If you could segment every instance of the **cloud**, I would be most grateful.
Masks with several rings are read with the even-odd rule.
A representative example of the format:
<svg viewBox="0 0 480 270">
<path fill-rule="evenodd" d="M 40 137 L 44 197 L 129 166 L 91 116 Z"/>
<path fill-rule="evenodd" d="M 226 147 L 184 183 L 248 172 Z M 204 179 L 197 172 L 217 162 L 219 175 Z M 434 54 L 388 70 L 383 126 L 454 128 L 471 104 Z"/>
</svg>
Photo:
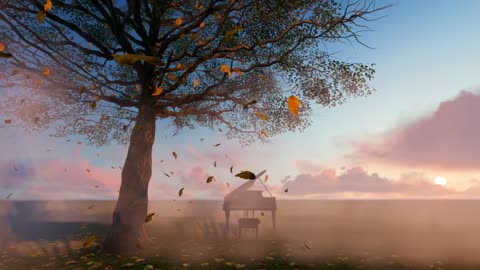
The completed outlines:
<svg viewBox="0 0 480 270">
<path fill-rule="evenodd" d="M 478 170 L 480 166 L 480 126 L 475 120 L 480 113 L 480 95 L 463 91 L 456 98 L 441 103 L 433 114 L 400 126 L 382 135 L 353 143 L 354 151 L 347 157 L 356 162 L 363 162 L 372 161 L 386 164 L 450 170 Z"/>
<path fill-rule="evenodd" d="M 297 176 L 292 180 L 286 182 L 282 188 L 289 189 L 288 196 L 318 196 L 319 198 L 342 197 L 349 197 L 353 198 L 360 197 L 369 197 L 373 198 L 384 197 L 435 197 L 458 196 L 458 192 L 433 183 L 420 173 L 412 173 L 403 175 L 399 180 L 394 180 L 383 177 L 376 173 L 369 174 L 363 167 L 355 167 L 346 170 L 338 175 L 336 171 L 332 169 L 326 169 L 319 173 L 312 174 L 308 173 L 301 174 Z"/>
</svg>

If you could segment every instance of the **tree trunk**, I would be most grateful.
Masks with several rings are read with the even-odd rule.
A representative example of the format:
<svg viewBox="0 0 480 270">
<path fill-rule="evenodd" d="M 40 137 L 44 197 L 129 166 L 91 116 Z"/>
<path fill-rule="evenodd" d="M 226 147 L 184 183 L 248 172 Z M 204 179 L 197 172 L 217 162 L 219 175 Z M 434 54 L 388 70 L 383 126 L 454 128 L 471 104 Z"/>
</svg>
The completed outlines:
<svg viewBox="0 0 480 270">
<path fill-rule="evenodd" d="M 121 185 L 117 202 L 113 215 L 112 227 L 104 242 L 104 249 L 109 252 L 116 253 L 130 253 L 142 249 L 151 241 L 145 231 L 144 224 L 148 209 L 148 186 L 152 172 L 152 152 L 155 136 L 155 114 L 150 105 L 150 101 L 147 97 L 142 103 L 138 113 L 135 125 L 130 138 L 130 143 L 125 163 L 122 172 L 122 178 Z"/>
</svg>

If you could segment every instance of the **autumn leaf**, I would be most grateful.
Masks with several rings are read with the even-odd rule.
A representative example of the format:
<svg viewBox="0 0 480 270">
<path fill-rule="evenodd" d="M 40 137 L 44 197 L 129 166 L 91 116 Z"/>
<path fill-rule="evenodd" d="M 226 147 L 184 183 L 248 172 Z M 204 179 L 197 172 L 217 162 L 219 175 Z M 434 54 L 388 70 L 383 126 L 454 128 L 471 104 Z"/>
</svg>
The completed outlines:
<svg viewBox="0 0 480 270">
<path fill-rule="evenodd" d="M 164 175 L 168 177 L 170 177 L 170 175 L 169 175 L 163 171 Z"/>
<path fill-rule="evenodd" d="M 260 216 L 264 216 L 264 212 L 259 213 L 262 215 Z"/>
<path fill-rule="evenodd" d="M 266 132 L 262 130 L 260 133 L 262 135 L 266 137 L 268 137 L 268 136 Z"/>
<path fill-rule="evenodd" d="M 181 68 L 182 70 L 182 64 L 180 63 L 178 63 L 176 67 L 176 69 L 180 70 Z"/>
<path fill-rule="evenodd" d="M 288 192 L 288 188 L 286 189 L 285 190 L 284 192 Z"/>
<path fill-rule="evenodd" d="M 182 18 L 180 17 L 178 17 L 175 22 L 176 26 L 179 27 L 182 23 Z"/>
<path fill-rule="evenodd" d="M 47 14 L 45 10 L 42 10 L 37 13 L 36 18 L 39 23 L 43 23 L 45 21 L 46 17 Z"/>
<path fill-rule="evenodd" d="M 161 86 L 157 87 L 155 91 L 152 95 L 153 96 L 157 96 L 161 94 L 163 90 L 163 88 L 164 87 Z"/>
<path fill-rule="evenodd" d="M 288 107 L 291 113 L 296 116 L 298 115 L 298 111 L 301 104 L 300 99 L 299 101 L 298 97 L 291 95 L 288 99 Z"/>
<path fill-rule="evenodd" d="M 51 0 L 47 0 L 45 4 L 44 5 L 44 9 L 47 13 L 48 12 L 50 11 L 52 7 L 52 3 Z"/>
<path fill-rule="evenodd" d="M 310 250 L 311 248 L 304 242 L 305 247 Z"/>
<path fill-rule="evenodd" d="M 214 161 L 214 167 L 216 167 L 216 161 Z"/>
<path fill-rule="evenodd" d="M 90 237 L 89 235 L 83 244 L 83 247 L 86 247 L 91 246 L 96 244 L 96 236 L 94 235 L 90 235 Z"/>
<path fill-rule="evenodd" d="M 177 158 L 177 153 L 176 152 L 172 152 L 172 156 L 173 155 L 176 160 Z"/>
<path fill-rule="evenodd" d="M 13 57 L 13 55 L 9 53 L 7 53 L 0 51 L 0 57 L 5 58 L 9 58 Z"/>
<path fill-rule="evenodd" d="M 268 121 L 268 118 L 265 114 L 257 112 L 256 114 L 255 112 L 255 115 L 265 121 Z"/>
<path fill-rule="evenodd" d="M 121 54 L 123 55 L 116 54 L 112 54 L 113 59 L 120 64 L 126 66 L 130 66 L 134 64 L 135 62 L 140 61 L 144 61 L 149 63 L 153 65 L 162 65 L 164 64 L 162 60 L 158 57 L 130 54 Z"/>
<path fill-rule="evenodd" d="M 234 67 L 233 70 L 238 76 L 241 76 L 242 74 L 241 70 L 237 67 Z"/>
<path fill-rule="evenodd" d="M 8 119 L 4 120 L 4 123 L 7 124 L 11 124 L 12 122 L 12 120 L 11 119 Z"/>
<path fill-rule="evenodd" d="M 230 168 L 230 171 L 233 175 L 233 164 Z"/>
<path fill-rule="evenodd" d="M 228 73 L 229 77 L 233 76 L 232 75 L 232 73 L 230 69 L 227 65 L 224 64 L 220 67 L 220 71 L 227 73 Z"/>
<path fill-rule="evenodd" d="M 194 80 L 193 86 L 194 88 L 198 85 L 199 81 L 198 77 L 197 76 Z"/>
<path fill-rule="evenodd" d="M 213 176 L 209 176 L 206 181 L 206 183 L 209 183 L 213 181 L 214 177 Z"/>
<path fill-rule="evenodd" d="M 5 44 L 4 43 L 0 43 L 0 52 L 2 52 L 5 48 Z"/>
<path fill-rule="evenodd" d="M 88 169 L 86 169 L 87 172 L 92 172 Z"/>
<path fill-rule="evenodd" d="M 91 110 L 95 110 L 97 106 L 95 99 L 90 105 L 90 107 L 93 109 Z"/>
<path fill-rule="evenodd" d="M 4 199 L 7 200 L 14 194 L 12 193 L 8 194 L 8 196 Z"/>
<path fill-rule="evenodd" d="M 254 180 L 256 179 L 256 175 L 253 172 L 249 171 L 243 171 L 235 175 L 236 177 L 240 177 L 240 178 L 248 180 Z"/>
<path fill-rule="evenodd" d="M 203 28 L 205 26 L 205 22 L 202 21 L 200 25 L 200 28 Z"/>
<path fill-rule="evenodd" d="M 87 208 L 90 210 L 94 208 L 94 205 L 91 205 Z"/>
<path fill-rule="evenodd" d="M 204 6 L 203 5 L 199 5 L 201 4 L 197 1 L 199 0 L 197 0 L 194 7 L 199 10 L 203 9 Z"/>
<path fill-rule="evenodd" d="M 145 223 L 147 223 L 151 221 L 153 216 L 155 215 L 155 213 L 151 213 L 147 215 L 145 219 Z"/>
<path fill-rule="evenodd" d="M 180 195 L 178 196 L 182 196 L 183 194 L 183 192 L 184 188 L 182 188 L 180 189 L 178 194 Z"/>
<path fill-rule="evenodd" d="M 265 177 L 264 183 L 265 182 L 267 182 L 269 178 L 268 173 Z"/>
<path fill-rule="evenodd" d="M 213 147 L 217 147 L 221 145 L 220 143 L 213 145 Z"/>
</svg>

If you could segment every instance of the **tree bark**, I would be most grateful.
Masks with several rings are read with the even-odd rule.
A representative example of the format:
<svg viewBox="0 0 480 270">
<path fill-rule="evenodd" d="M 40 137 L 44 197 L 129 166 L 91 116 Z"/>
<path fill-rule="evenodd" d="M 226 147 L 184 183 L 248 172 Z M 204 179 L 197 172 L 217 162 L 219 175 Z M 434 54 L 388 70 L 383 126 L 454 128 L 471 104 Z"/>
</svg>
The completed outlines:
<svg viewBox="0 0 480 270">
<path fill-rule="evenodd" d="M 117 202 L 113 215 L 113 219 L 111 229 L 104 242 L 103 247 L 107 252 L 125 254 L 134 252 L 144 248 L 151 241 L 146 232 L 144 227 L 145 219 L 148 209 L 148 186 L 152 172 L 152 152 L 155 136 L 155 114 L 151 107 L 151 99 L 145 98 L 139 110 L 133 131 L 130 138 L 130 143 L 125 163 L 122 172 L 122 178 L 121 185 Z"/>
</svg>

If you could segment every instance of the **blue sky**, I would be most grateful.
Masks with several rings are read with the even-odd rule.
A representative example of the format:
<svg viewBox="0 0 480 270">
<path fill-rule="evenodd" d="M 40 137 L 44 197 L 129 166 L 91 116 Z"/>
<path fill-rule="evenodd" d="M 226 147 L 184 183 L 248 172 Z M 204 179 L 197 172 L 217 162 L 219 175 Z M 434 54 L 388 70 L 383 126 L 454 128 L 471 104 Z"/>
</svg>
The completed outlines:
<svg viewBox="0 0 480 270">
<path fill-rule="evenodd" d="M 153 181 L 162 177 L 162 170 L 183 170 L 186 176 L 190 166 L 208 166 L 207 173 L 217 173 L 217 178 L 226 181 L 233 177 L 226 172 L 232 163 L 254 171 L 267 169 L 272 183 L 280 185 L 280 180 L 289 175 L 294 176 L 305 172 L 304 162 L 313 164 L 319 168 L 333 168 L 361 166 L 392 178 L 399 178 L 398 171 L 386 170 L 372 162 L 357 164 L 343 158 L 352 151 L 351 142 L 364 140 L 428 115 L 435 111 L 441 102 L 453 99 L 463 90 L 475 92 L 480 83 L 479 69 L 480 57 L 480 18 L 477 13 L 480 9 L 480 1 L 442 1 L 424 0 L 420 1 L 378 1 L 377 5 L 390 4 L 394 6 L 382 12 L 386 17 L 367 24 L 374 31 L 364 33 L 361 40 L 375 49 L 370 49 L 357 44 L 336 45 L 328 49 L 339 52 L 338 57 L 352 61 L 376 64 L 376 74 L 372 84 L 378 90 L 368 97 L 349 100 L 346 104 L 333 108 L 317 108 L 314 114 L 313 125 L 304 132 L 284 134 L 271 139 L 270 143 L 241 148 L 235 141 L 227 141 L 218 131 L 212 132 L 204 129 L 186 130 L 172 138 L 164 129 L 165 123 L 158 122 L 157 140 L 154 150 L 154 160 L 166 159 L 164 163 L 154 167 Z M 49 138 L 45 135 L 28 135 L 18 138 L 16 130 L 11 129 L 2 134 L 0 145 L 9 148 L 17 144 L 15 153 L 1 155 L 6 160 L 13 160 L 62 157 L 66 160 L 87 159 L 95 166 L 108 168 L 112 165 L 123 165 L 126 149 L 116 146 L 110 146 L 97 149 L 90 147 L 82 147 L 78 156 L 72 158 L 72 153 L 77 146 L 73 143 L 67 145 L 63 139 Z M 230 158 L 217 161 L 226 169 L 221 172 L 210 167 L 212 162 L 202 161 L 190 155 L 193 150 L 215 157 L 214 150 L 220 160 L 225 152 Z M 179 160 L 185 159 L 185 163 L 174 163 L 171 156 L 172 151 L 179 153 Z M 55 152 L 37 151 L 39 143 L 46 148 L 54 148 Z M 223 143 L 218 149 L 211 146 L 216 143 Z M 205 142 L 200 142 L 200 138 L 205 138 Z M 102 153 L 98 158 L 95 153 Z"/>
</svg>

